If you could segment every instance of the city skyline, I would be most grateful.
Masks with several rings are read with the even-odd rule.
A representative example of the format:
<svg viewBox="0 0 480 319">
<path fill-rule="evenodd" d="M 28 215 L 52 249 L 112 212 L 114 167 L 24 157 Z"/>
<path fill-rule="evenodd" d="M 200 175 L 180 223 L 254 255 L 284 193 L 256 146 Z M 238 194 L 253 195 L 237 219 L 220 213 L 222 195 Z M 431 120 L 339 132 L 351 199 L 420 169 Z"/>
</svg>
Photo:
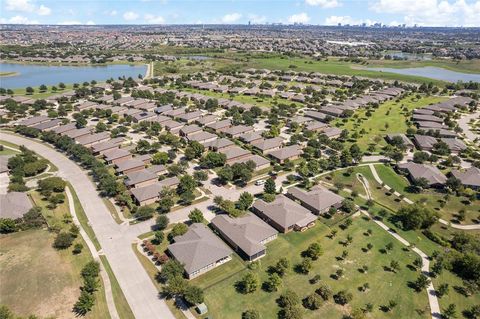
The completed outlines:
<svg viewBox="0 0 480 319">
<path fill-rule="evenodd" d="M 267 24 L 274 23 L 324 25 L 371 25 L 378 23 L 389 26 L 405 25 L 410 26 L 421 26 L 476 27 L 480 26 L 480 1 L 468 1 L 464 0 L 452 1 L 442 1 L 432 0 L 422 1 L 402 0 L 398 1 L 382 0 L 359 1 L 343 0 L 320 0 L 276 1 L 272 0 L 252 1 L 239 0 L 226 2 L 220 1 L 161 0 L 113 1 L 86 1 L 80 2 L 45 0 L 5 0 L 1 5 L 0 24 L 48 24 L 71 25 L 132 24 Z"/>
</svg>

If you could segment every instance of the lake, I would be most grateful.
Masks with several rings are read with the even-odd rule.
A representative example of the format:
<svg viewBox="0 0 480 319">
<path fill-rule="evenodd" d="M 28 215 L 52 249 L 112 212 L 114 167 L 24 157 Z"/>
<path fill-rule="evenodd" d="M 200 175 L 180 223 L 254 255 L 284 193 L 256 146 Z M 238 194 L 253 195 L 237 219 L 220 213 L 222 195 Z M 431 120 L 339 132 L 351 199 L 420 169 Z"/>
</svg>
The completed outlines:
<svg viewBox="0 0 480 319">
<path fill-rule="evenodd" d="M 0 63 L 0 72 L 15 72 L 19 75 L 12 76 L 0 77 L 0 87 L 9 89 L 18 88 L 22 88 L 30 86 L 35 87 L 44 84 L 48 86 L 57 85 L 61 82 L 67 84 L 89 82 L 93 80 L 100 82 L 111 78 L 116 79 L 123 76 L 137 79 L 139 74 L 146 75 L 147 65 L 131 65 L 123 64 L 95 66 L 91 65 L 87 66 L 53 66 L 26 64 Z"/>
<path fill-rule="evenodd" d="M 423 77 L 455 83 L 459 81 L 467 82 L 472 81 L 476 82 L 480 82 L 480 74 L 466 73 L 456 72 L 441 68 L 426 66 L 428 67 L 408 68 L 369 68 L 367 70 L 393 73 L 405 75 L 418 76 Z"/>
</svg>

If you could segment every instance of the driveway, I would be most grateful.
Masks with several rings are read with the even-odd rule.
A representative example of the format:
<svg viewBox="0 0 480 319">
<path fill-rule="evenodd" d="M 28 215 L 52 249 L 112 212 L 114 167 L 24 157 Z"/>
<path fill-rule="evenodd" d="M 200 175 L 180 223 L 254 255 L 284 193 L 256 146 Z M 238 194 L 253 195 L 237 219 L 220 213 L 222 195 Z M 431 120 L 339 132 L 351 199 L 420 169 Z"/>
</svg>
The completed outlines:
<svg viewBox="0 0 480 319">
<path fill-rule="evenodd" d="M 98 195 L 94 184 L 88 179 L 86 172 L 62 154 L 52 148 L 30 139 L 1 132 L 1 139 L 19 145 L 23 145 L 44 157 L 58 167 L 59 171 L 58 175 L 71 183 L 75 190 L 101 246 L 104 254 L 107 258 L 125 296 L 136 318 L 143 319 L 157 318 L 168 319 L 174 319 L 173 315 L 163 300 L 159 299 L 157 290 L 132 249 L 131 244 L 136 240 L 136 236 L 129 231 L 129 225 L 119 225 L 115 222 L 106 206 Z"/>
</svg>

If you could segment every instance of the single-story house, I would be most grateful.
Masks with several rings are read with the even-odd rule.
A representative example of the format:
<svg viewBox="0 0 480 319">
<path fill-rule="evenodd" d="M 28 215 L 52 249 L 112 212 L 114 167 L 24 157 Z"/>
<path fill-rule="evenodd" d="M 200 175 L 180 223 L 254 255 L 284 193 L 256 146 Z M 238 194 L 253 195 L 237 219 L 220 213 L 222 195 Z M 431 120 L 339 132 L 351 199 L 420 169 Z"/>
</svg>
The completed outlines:
<svg viewBox="0 0 480 319">
<path fill-rule="evenodd" d="M 254 163 L 255 165 L 254 171 L 259 171 L 270 167 L 270 161 L 263 157 L 256 154 L 252 154 L 251 156 L 245 157 L 244 157 L 231 161 L 231 164 L 240 163 L 245 163 L 250 161 Z"/>
<path fill-rule="evenodd" d="M 425 135 L 421 135 L 415 134 L 413 138 L 413 141 L 417 148 L 423 151 L 430 151 L 432 150 L 434 145 L 438 143 L 437 139 L 434 137 Z"/>
<path fill-rule="evenodd" d="M 275 201 L 268 203 L 260 199 L 256 200 L 252 207 L 253 212 L 262 219 L 280 232 L 285 233 L 295 230 L 303 231 L 314 226 L 318 216 L 313 215 L 309 210 L 282 194 L 276 196 Z"/>
<path fill-rule="evenodd" d="M 185 234 L 180 236 L 174 237 L 174 243 L 169 245 L 167 248 L 169 254 L 183 265 L 187 278 L 192 279 L 231 260 L 231 256 L 233 252 L 230 248 L 209 229 L 203 223 L 193 223 Z"/>
<path fill-rule="evenodd" d="M 231 147 L 219 150 L 219 152 L 225 154 L 226 158 L 226 164 L 230 164 L 236 160 L 248 157 L 252 155 L 250 152 L 237 146 L 233 146 Z"/>
<path fill-rule="evenodd" d="M 431 165 L 414 163 L 415 162 L 408 162 L 406 163 L 402 163 L 397 165 L 398 169 L 402 171 L 405 171 L 412 182 L 421 178 L 426 179 L 430 187 L 443 187 L 448 178 L 436 167 Z"/>
<path fill-rule="evenodd" d="M 47 122 L 51 120 L 52 119 L 44 115 L 39 115 L 41 116 L 36 116 L 22 120 L 19 123 L 18 121 L 18 125 L 30 127 L 36 125 L 40 123 Z"/>
<path fill-rule="evenodd" d="M 462 140 L 455 138 L 441 138 L 440 140 L 447 144 L 451 152 L 456 154 L 466 149 L 467 149 L 467 147 Z"/>
<path fill-rule="evenodd" d="M 205 147 L 211 150 L 216 151 L 220 151 L 220 150 L 228 148 L 236 144 L 230 140 L 226 138 L 218 138 L 210 142 L 204 144 Z"/>
<path fill-rule="evenodd" d="M 253 126 L 238 125 L 234 126 L 233 126 L 220 130 L 228 136 L 232 138 L 236 138 L 242 135 L 243 134 L 250 132 L 253 132 L 254 129 Z"/>
<path fill-rule="evenodd" d="M 23 217 L 23 215 L 29 211 L 33 206 L 27 194 L 22 192 L 9 192 L 5 194 L 0 194 L 0 218 L 18 219 Z"/>
<path fill-rule="evenodd" d="M 473 166 L 463 171 L 459 170 L 452 170 L 451 175 L 458 179 L 459 179 L 463 186 L 468 187 L 475 190 L 479 190 L 480 188 L 480 169 L 476 167 Z"/>
<path fill-rule="evenodd" d="M 99 132 L 101 133 L 97 133 L 86 135 L 79 137 L 75 138 L 76 143 L 77 143 L 86 147 L 90 147 L 95 144 L 107 141 L 110 139 L 110 133 L 108 132 Z"/>
<path fill-rule="evenodd" d="M 412 150 L 414 149 L 414 145 L 410 140 L 405 134 L 397 133 L 393 133 L 395 134 L 388 134 L 385 136 L 385 140 L 389 143 L 393 143 L 392 142 L 395 137 L 399 137 L 402 141 L 403 145 L 408 149 L 406 150 Z"/>
<path fill-rule="evenodd" d="M 226 120 L 221 120 L 208 124 L 205 125 L 206 127 L 211 129 L 218 133 L 232 126 L 230 119 L 224 119 Z"/>
<path fill-rule="evenodd" d="M 218 137 L 217 135 L 209 132 L 204 131 L 200 131 L 200 132 L 193 134 L 192 134 L 187 137 L 188 141 L 196 141 L 202 144 L 211 142 L 215 141 Z"/>
<path fill-rule="evenodd" d="M 280 137 L 276 137 L 267 139 L 262 139 L 252 142 L 251 144 L 254 148 L 259 150 L 262 154 L 266 154 L 272 151 L 280 149 L 283 145 L 284 140 Z"/>
<path fill-rule="evenodd" d="M 277 238 L 279 232 L 252 213 L 248 213 L 243 216 L 234 219 L 226 214 L 217 215 L 211 222 L 213 228 L 223 239 L 233 247 L 236 252 L 244 258 L 250 261 L 254 261 L 266 255 L 266 248 L 265 244 Z"/>
<path fill-rule="evenodd" d="M 164 187 L 174 187 L 179 184 L 179 179 L 175 176 L 176 177 L 167 178 L 150 185 L 144 187 L 134 188 L 130 190 L 131 194 L 138 205 L 142 206 L 151 204 L 155 202 L 159 199 L 160 193 Z"/>
<path fill-rule="evenodd" d="M 94 155 L 103 154 L 103 153 L 113 149 L 118 149 L 124 140 L 122 137 L 118 137 L 109 140 L 105 142 L 98 143 L 91 146 L 91 149 Z"/>
<path fill-rule="evenodd" d="M 102 153 L 103 156 L 105 160 L 108 164 L 117 164 L 123 161 L 129 160 L 132 158 L 132 154 L 127 150 L 118 148 L 114 148 L 114 149 L 109 150 Z"/>
<path fill-rule="evenodd" d="M 303 206 L 308 209 L 312 212 L 317 215 L 327 213 L 331 207 L 338 209 L 342 206 L 342 203 L 344 199 L 343 197 L 339 195 L 334 193 L 320 185 L 316 185 L 308 191 L 303 190 L 297 187 L 292 187 L 287 190 L 286 196 L 294 200 L 298 200 L 301 204 Z"/>
<path fill-rule="evenodd" d="M 286 163 L 284 162 L 288 160 L 290 161 L 298 159 L 303 152 L 300 145 L 292 145 L 281 148 L 280 149 L 269 152 L 268 155 L 276 161 L 281 164 Z"/>
<path fill-rule="evenodd" d="M 115 163 L 116 168 L 116 172 L 120 174 L 127 174 L 144 169 L 145 165 L 144 161 L 141 160 L 137 158 L 129 158 L 131 159 L 124 160 L 120 162 Z"/>
</svg>

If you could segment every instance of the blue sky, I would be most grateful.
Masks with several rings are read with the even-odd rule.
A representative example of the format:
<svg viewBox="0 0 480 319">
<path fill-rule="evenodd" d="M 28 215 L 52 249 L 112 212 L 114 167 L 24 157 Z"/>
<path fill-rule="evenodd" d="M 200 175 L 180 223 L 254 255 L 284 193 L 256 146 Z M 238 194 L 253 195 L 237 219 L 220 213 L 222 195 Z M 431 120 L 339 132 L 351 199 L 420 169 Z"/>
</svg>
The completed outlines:
<svg viewBox="0 0 480 319">
<path fill-rule="evenodd" d="M 365 23 L 369 25 L 378 22 L 388 25 L 406 24 L 410 26 L 415 24 L 426 26 L 480 26 L 480 0 L 211 0 L 207 1 L 197 0 L 44 0 L 0 0 L 0 23 L 47 24 L 210 24 L 224 23 L 229 24 L 264 23 L 299 23 L 320 25 L 355 24 Z"/>
</svg>

